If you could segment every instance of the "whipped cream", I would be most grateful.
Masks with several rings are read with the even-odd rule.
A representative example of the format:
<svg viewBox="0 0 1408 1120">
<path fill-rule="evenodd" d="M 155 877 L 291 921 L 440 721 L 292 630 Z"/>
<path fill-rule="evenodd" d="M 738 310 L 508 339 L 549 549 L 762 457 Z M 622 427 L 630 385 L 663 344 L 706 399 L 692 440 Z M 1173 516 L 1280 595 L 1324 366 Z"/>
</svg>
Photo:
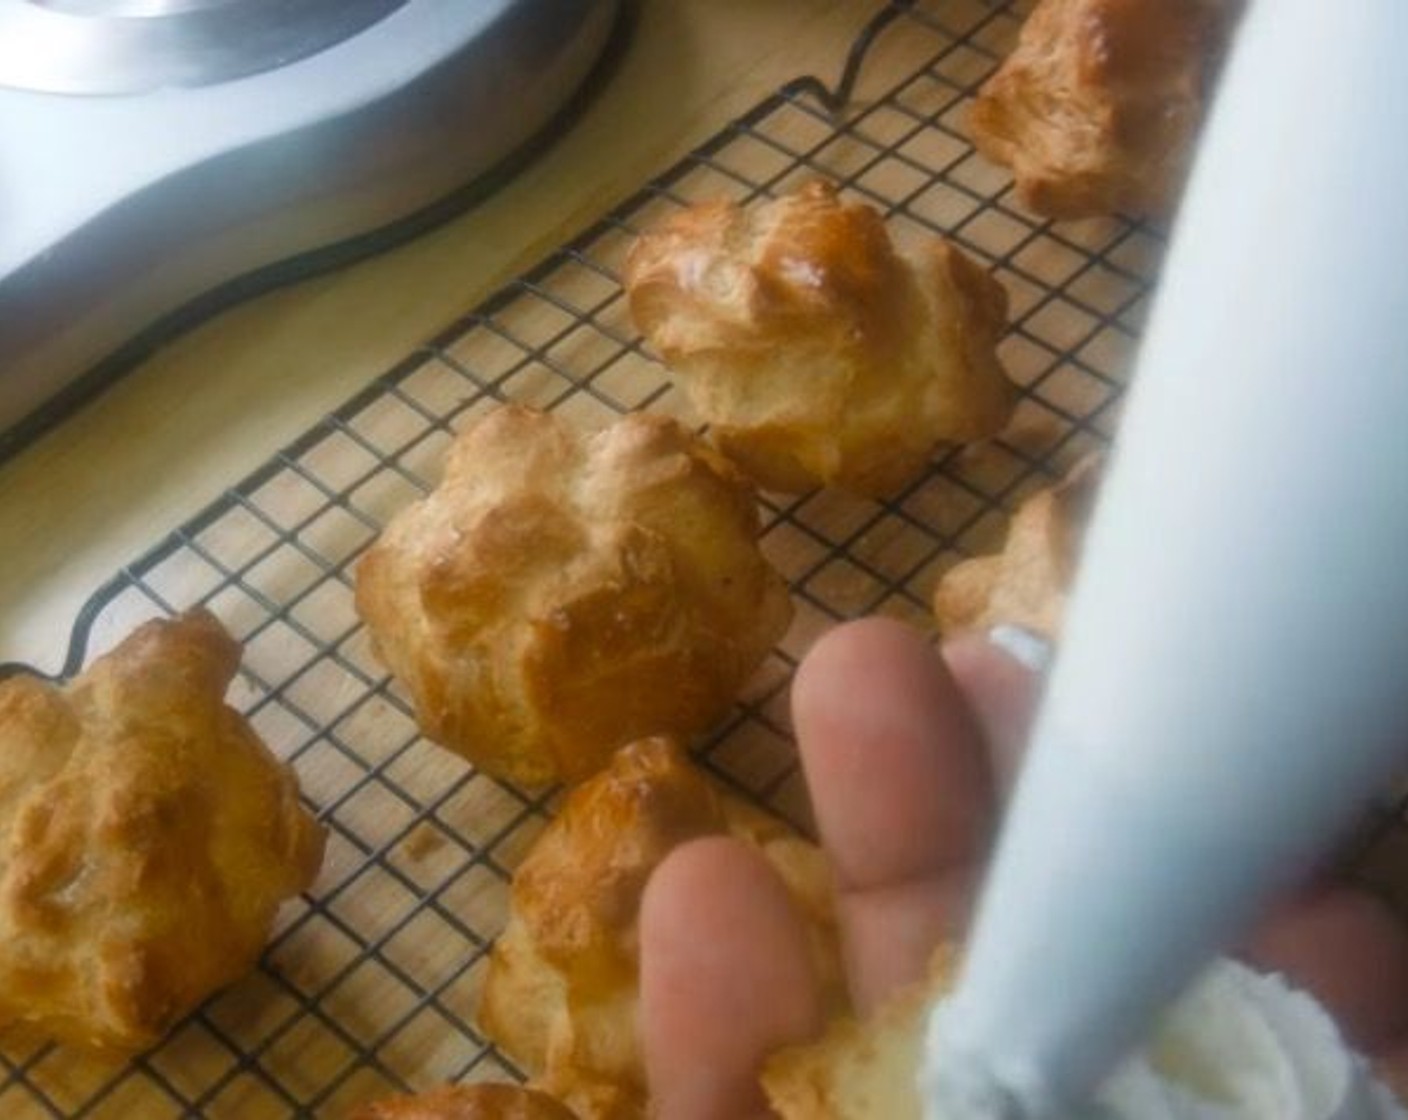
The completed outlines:
<svg viewBox="0 0 1408 1120">
<path fill-rule="evenodd" d="M 1373 1078 L 1362 1058 L 1347 1048 L 1334 1022 L 1312 997 L 1289 988 L 1280 977 L 1262 975 L 1232 961 L 1220 961 L 1162 1017 L 1146 1049 L 1126 1061 L 1103 1086 L 1093 1105 L 1070 1120 L 1408 1120 L 1408 1112 Z M 992 1085 L 954 1075 L 953 1055 L 942 1053 L 943 1033 L 931 1033 L 921 1078 L 926 1120 L 992 1120 L 1006 1116 L 1001 1096 Z"/>
</svg>

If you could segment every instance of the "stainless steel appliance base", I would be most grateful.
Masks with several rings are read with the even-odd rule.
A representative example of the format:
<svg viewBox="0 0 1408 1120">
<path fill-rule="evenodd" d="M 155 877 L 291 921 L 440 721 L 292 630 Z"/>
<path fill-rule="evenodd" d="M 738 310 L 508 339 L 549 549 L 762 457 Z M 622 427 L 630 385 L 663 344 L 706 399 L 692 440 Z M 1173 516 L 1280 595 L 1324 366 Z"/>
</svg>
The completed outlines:
<svg viewBox="0 0 1408 1120">
<path fill-rule="evenodd" d="M 75 96 L 0 88 L 0 165 L 17 171 L 0 228 L 0 459 L 14 451 L 173 333 L 249 294 L 374 251 L 443 219 L 492 186 L 500 170 L 561 112 L 597 64 L 617 24 L 616 0 L 407 0 L 376 22 L 336 44 L 276 69 L 201 87 L 175 87 L 128 95 Z"/>
</svg>

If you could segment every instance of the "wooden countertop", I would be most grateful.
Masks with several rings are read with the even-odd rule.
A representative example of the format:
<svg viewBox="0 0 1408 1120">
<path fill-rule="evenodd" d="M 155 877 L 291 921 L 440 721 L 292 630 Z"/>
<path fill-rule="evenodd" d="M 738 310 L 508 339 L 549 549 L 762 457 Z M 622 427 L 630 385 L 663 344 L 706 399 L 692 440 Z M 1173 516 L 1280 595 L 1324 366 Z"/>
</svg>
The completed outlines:
<svg viewBox="0 0 1408 1120">
<path fill-rule="evenodd" d="M 57 667 L 75 611 L 100 583 L 412 349 L 791 77 L 810 70 L 829 79 L 837 73 L 856 30 L 877 6 L 870 0 L 641 0 L 633 39 L 608 85 L 572 130 L 498 194 L 444 227 L 387 254 L 246 303 L 181 338 L 0 470 L 0 658 Z"/>
</svg>

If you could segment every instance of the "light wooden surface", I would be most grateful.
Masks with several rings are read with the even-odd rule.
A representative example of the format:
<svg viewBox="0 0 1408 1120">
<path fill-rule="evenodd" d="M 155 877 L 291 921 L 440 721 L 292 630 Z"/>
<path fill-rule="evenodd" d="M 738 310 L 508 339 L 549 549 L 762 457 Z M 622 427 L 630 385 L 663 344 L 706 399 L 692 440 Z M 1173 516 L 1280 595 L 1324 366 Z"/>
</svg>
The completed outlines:
<svg viewBox="0 0 1408 1120">
<path fill-rule="evenodd" d="M 0 471 L 0 657 L 56 667 L 75 611 L 101 582 L 425 339 L 783 82 L 806 70 L 829 78 L 837 72 L 851 38 L 875 5 L 867 0 L 641 0 L 633 42 L 606 89 L 572 130 L 500 193 L 450 224 L 388 254 L 266 296 L 224 314 L 168 347 Z"/>
</svg>

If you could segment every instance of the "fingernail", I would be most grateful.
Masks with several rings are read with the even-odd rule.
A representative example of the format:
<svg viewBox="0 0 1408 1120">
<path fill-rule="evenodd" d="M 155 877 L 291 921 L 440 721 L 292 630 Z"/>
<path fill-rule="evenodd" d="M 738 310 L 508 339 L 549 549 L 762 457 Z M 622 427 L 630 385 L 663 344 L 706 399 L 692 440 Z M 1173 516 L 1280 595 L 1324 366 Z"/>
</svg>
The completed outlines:
<svg viewBox="0 0 1408 1120">
<path fill-rule="evenodd" d="M 987 632 L 987 640 L 1034 673 L 1044 673 L 1049 667 L 1053 657 L 1054 647 L 1048 639 L 1034 631 L 1022 626 L 1004 623 L 993 627 Z"/>
</svg>

